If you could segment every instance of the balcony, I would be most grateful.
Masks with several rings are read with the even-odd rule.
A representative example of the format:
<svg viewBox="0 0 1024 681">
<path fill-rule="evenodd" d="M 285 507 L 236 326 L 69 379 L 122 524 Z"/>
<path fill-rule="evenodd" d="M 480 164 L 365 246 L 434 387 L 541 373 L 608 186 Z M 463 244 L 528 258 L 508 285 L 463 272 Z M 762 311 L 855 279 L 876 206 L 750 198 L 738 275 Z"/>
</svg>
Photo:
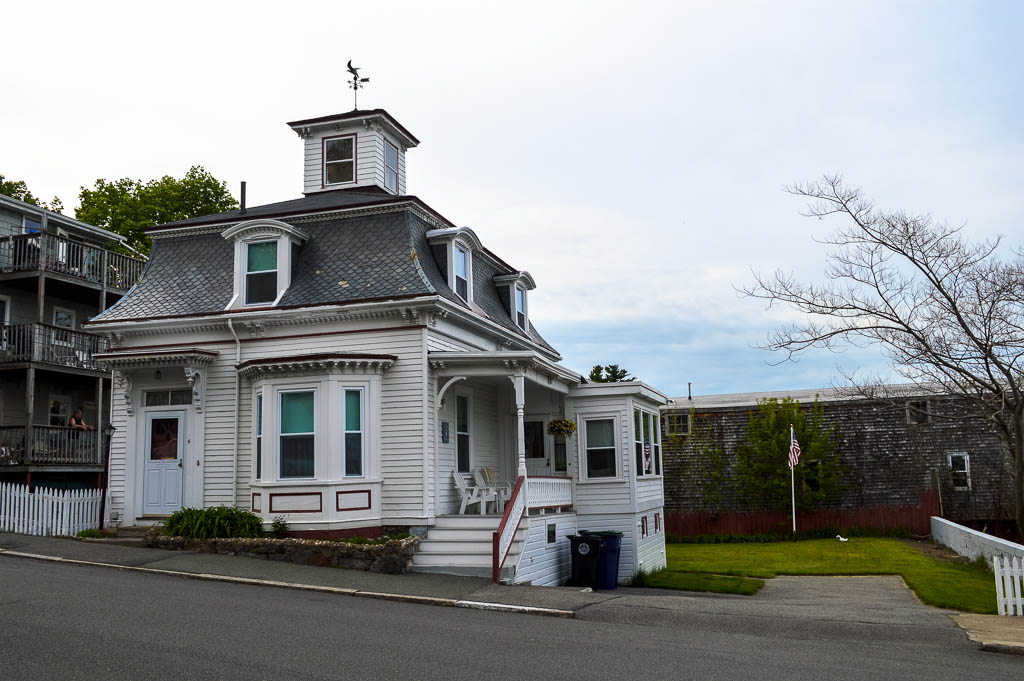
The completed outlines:
<svg viewBox="0 0 1024 681">
<path fill-rule="evenodd" d="M 96 432 L 80 431 L 66 427 L 34 425 L 31 430 L 31 446 L 26 447 L 26 426 L 14 426 L 0 427 L 0 471 L 13 466 L 86 466 L 91 467 L 102 466 L 101 451 L 98 445 Z"/>
<path fill-rule="evenodd" d="M 16 272 L 48 272 L 91 284 L 98 288 L 106 287 L 113 290 L 126 291 L 137 282 L 141 275 L 145 261 L 98 247 L 47 234 L 34 233 L 10 236 L 0 240 L 0 271 L 7 273 Z"/>
<path fill-rule="evenodd" d="M 54 326 L 37 323 L 16 325 L 5 325 L 0 332 L 0 366 L 6 365 L 32 362 L 93 371 L 106 371 L 95 361 L 94 356 L 109 349 L 109 340 L 98 336 Z"/>
</svg>

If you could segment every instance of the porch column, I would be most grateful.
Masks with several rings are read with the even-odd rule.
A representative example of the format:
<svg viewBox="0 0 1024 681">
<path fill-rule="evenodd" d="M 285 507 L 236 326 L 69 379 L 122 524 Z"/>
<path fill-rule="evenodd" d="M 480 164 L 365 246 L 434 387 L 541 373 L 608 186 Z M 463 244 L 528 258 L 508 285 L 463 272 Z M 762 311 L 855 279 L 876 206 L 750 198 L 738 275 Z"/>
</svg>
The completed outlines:
<svg viewBox="0 0 1024 681">
<path fill-rule="evenodd" d="M 27 370 L 26 375 L 26 385 L 25 400 L 26 418 L 24 434 L 24 455 L 23 464 L 27 465 L 31 464 L 34 445 L 34 433 L 33 429 L 35 414 L 34 415 L 35 395 L 36 371 L 34 367 L 30 366 Z"/>
<path fill-rule="evenodd" d="M 525 403 L 525 380 L 522 374 L 511 377 L 514 387 L 517 418 L 517 433 L 516 446 L 518 469 L 518 476 L 526 478 L 527 472 L 526 464 L 524 415 Z"/>
</svg>

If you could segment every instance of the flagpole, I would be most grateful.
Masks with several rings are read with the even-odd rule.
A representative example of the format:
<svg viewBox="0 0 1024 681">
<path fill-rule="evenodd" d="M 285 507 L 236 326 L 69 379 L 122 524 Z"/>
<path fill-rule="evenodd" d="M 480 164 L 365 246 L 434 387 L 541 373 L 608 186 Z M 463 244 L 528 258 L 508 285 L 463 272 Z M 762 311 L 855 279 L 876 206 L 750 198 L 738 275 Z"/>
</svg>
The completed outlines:
<svg viewBox="0 0 1024 681">
<path fill-rule="evenodd" d="M 792 514 L 792 530 L 793 540 L 796 541 L 796 526 L 795 503 L 795 479 L 794 466 L 792 460 L 791 455 L 788 455 L 788 460 L 790 465 L 791 475 L 791 492 Z M 790 449 L 791 449 L 794 436 L 793 426 L 791 425 Z"/>
</svg>

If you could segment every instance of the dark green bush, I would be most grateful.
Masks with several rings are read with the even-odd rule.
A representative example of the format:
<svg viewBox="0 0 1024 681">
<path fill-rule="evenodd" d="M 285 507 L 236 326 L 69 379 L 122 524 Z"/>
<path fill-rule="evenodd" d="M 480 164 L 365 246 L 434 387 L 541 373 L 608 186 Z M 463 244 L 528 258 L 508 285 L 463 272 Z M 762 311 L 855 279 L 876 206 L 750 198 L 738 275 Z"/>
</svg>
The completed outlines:
<svg viewBox="0 0 1024 681">
<path fill-rule="evenodd" d="M 168 536 L 178 536 L 196 539 L 225 538 L 255 538 L 263 535 L 263 524 L 261 518 L 249 511 L 222 506 L 203 509 L 184 508 L 174 512 L 164 525 L 163 533 Z"/>
</svg>

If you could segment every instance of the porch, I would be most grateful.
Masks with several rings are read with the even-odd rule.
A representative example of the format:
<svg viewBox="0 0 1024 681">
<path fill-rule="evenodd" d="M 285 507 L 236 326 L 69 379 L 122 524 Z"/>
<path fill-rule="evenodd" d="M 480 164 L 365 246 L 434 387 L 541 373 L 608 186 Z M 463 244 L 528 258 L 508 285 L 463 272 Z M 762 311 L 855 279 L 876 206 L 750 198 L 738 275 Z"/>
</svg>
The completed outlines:
<svg viewBox="0 0 1024 681">
<path fill-rule="evenodd" d="M 50 273 L 97 288 L 110 289 L 124 292 L 131 288 L 140 278 L 145 261 L 101 248 L 50 234 L 34 233 L 19 235 L 13 235 L 0 240 L 0 273 Z"/>
<path fill-rule="evenodd" d="M 88 432 L 60 426 L 34 425 L 30 428 L 23 426 L 0 426 L 0 472 L 11 472 L 50 469 L 59 467 L 63 470 L 80 470 L 84 471 L 101 470 L 103 466 L 101 438 L 94 432 Z"/>
<path fill-rule="evenodd" d="M 0 367 L 38 363 L 88 371 L 106 373 L 95 360 L 95 354 L 107 351 L 109 346 L 107 339 L 91 334 L 60 327 L 38 323 L 28 323 L 15 325 L 4 325 L 0 332 Z"/>
</svg>

